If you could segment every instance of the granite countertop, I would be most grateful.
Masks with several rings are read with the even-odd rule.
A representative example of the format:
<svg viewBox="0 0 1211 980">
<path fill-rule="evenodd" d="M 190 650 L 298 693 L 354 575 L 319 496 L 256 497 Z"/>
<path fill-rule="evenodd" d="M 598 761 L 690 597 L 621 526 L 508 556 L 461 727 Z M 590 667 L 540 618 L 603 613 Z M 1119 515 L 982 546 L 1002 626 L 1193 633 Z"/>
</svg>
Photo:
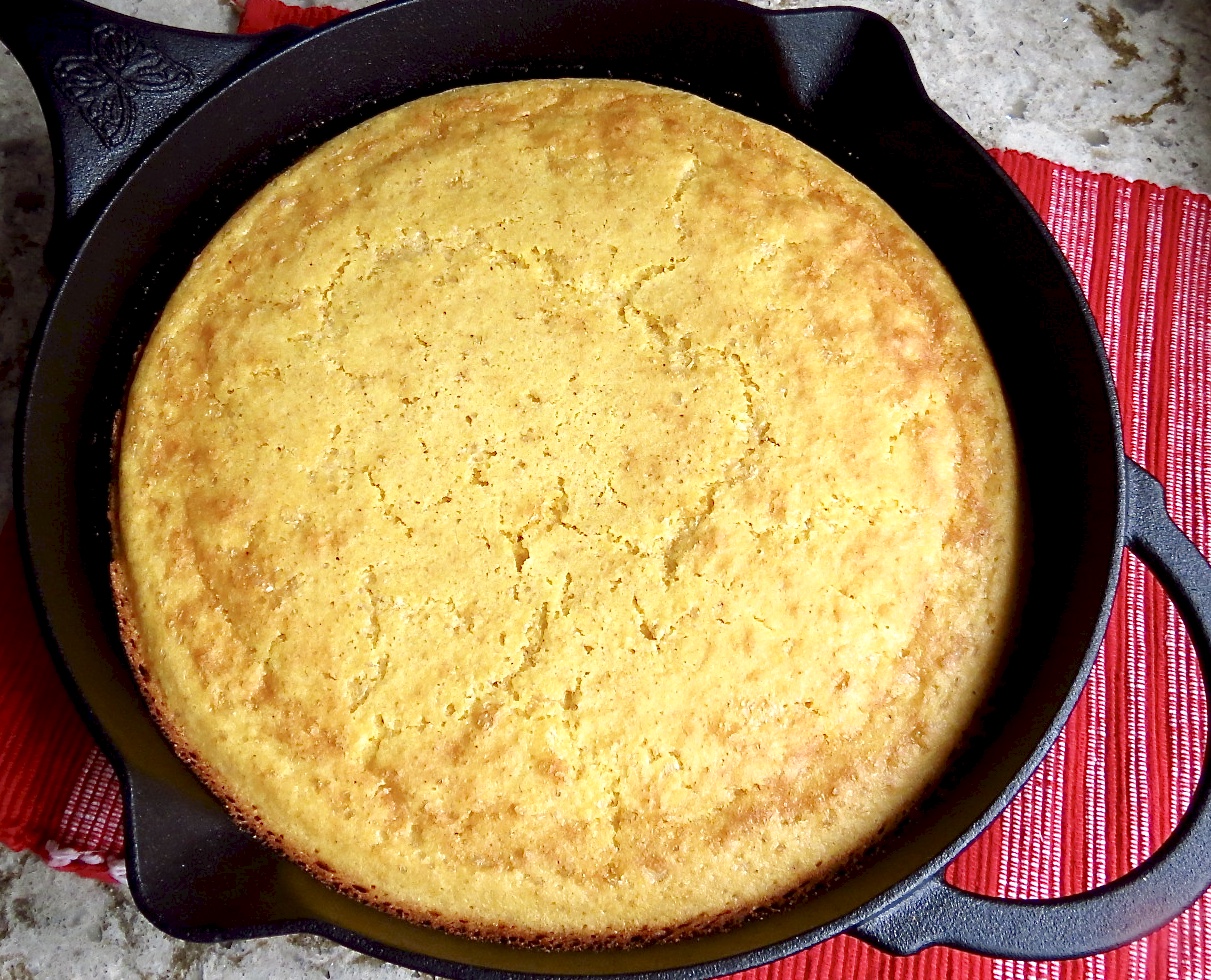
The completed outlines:
<svg viewBox="0 0 1211 980">
<path fill-rule="evenodd" d="M 1012 5 L 991 0 L 858 0 L 856 4 L 888 17 L 905 36 L 930 96 L 983 144 L 1026 151 L 1074 166 L 1211 193 L 1211 4 L 1198 0 L 1023 0 Z M 184 943 L 164 936 L 142 918 L 125 890 L 49 870 L 35 858 L 0 849 L 0 980 L 105 976 L 173 978 L 359 978 L 407 973 L 313 937 L 289 937 L 208 946 Z M 21 372 L 30 337 L 51 284 L 41 259 L 50 224 L 53 191 L 49 139 L 31 88 L 13 57 L 0 46 L 0 518 L 11 508 L 12 427 Z M 102 6 L 156 21 L 205 30 L 231 31 L 236 12 L 218 0 L 100 0 Z M 769 6 L 823 6 L 812 1 Z"/>
</svg>

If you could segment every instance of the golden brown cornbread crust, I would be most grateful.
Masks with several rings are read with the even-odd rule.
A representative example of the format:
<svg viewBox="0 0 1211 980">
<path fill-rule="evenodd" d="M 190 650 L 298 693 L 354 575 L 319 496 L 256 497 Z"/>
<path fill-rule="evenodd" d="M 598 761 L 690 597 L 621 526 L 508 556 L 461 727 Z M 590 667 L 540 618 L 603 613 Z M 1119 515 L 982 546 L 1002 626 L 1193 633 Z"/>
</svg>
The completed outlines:
<svg viewBox="0 0 1211 980">
<path fill-rule="evenodd" d="M 258 194 L 204 250 L 169 303 L 136 369 L 121 435 L 113 583 L 126 646 L 154 713 L 181 753 L 242 821 L 329 883 L 411 919 L 468 934 L 568 947 L 648 941 L 729 924 L 833 873 L 906 812 L 937 777 L 985 698 L 1012 623 L 1022 525 L 1013 434 L 993 367 L 961 298 L 925 245 L 868 189 L 786 134 L 684 94 L 631 82 L 560 80 L 468 88 L 421 100 L 374 118 L 316 150 Z"/>
</svg>

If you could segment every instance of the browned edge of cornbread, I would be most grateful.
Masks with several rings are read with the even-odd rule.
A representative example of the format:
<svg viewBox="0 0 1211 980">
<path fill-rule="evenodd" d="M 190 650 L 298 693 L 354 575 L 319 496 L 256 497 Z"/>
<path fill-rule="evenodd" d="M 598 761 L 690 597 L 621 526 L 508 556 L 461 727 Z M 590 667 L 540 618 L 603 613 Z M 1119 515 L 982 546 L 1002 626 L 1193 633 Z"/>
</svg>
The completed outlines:
<svg viewBox="0 0 1211 980">
<path fill-rule="evenodd" d="M 220 799 L 239 824 L 340 892 L 421 925 L 435 926 L 457 934 L 547 948 L 594 948 L 639 945 L 662 940 L 674 940 L 734 925 L 746 919 L 792 903 L 824 888 L 857 864 L 911 814 L 916 802 L 886 820 L 869 840 L 836 859 L 833 866 L 817 865 L 819 873 L 782 897 L 760 907 L 729 910 L 699 917 L 672 928 L 649 928 L 618 935 L 607 931 L 567 936 L 520 930 L 501 924 L 484 924 L 412 907 L 381 897 L 374 888 L 350 883 L 320 859 L 292 848 L 265 825 L 254 808 L 239 802 L 214 769 L 189 749 L 185 738 L 168 716 L 162 691 L 153 678 L 146 661 L 119 538 L 116 533 L 111 575 L 121 637 L 140 687 L 149 704 L 151 713 L 179 756 Z M 120 432 L 115 432 L 113 460 L 116 464 L 120 454 Z M 111 520 L 117 529 L 117 500 L 111 501 Z M 924 787 L 918 801 L 932 793 L 931 787 Z"/>
<path fill-rule="evenodd" d="M 115 557 L 109 566 L 119 630 L 128 659 L 150 715 L 181 761 L 218 800 L 238 826 L 340 894 L 419 926 L 439 929 L 467 938 L 556 951 L 623 949 L 662 943 L 670 943 L 733 928 L 791 907 L 829 890 L 886 850 L 900 828 L 910 820 L 917 807 L 944 786 L 955 762 L 977 738 L 990 709 L 987 705 L 964 740 L 953 750 L 950 763 L 935 783 L 923 789 L 919 800 L 888 818 L 873 836 L 828 867 L 819 867 L 817 875 L 766 905 L 729 911 L 714 916 L 702 916 L 672 928 L 642 930 L 628 934 L 606 932 L 575 936 L 514 930 L 502 922 L 493 929 L 385 899 L 373 888 L 346 881 L 331 867 L 307 853 L 290 847 L 282 838 L 263 823 L 254 809 L 243 807 L 237 797 L 227 789 L 217 771 L 196 754 L 160 707 L 165 698 L 141 654 L 139 636 L 124 569 L 115 533 Z M 116 498 L 109 512 L 114 529 L 117 525 Z M 115 464 L 119 446 L 116 438 L 114 452 Z M 993 683 L 994 693 L 999 677 Z"/>
</svg>

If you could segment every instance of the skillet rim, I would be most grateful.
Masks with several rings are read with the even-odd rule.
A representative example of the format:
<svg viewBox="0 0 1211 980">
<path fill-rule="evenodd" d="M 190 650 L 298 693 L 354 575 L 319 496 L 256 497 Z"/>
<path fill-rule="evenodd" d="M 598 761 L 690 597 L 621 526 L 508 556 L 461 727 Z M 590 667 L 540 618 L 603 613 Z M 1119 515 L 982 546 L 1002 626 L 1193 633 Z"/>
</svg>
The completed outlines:
<svg viewBox="0 0 1211 980">
<path fill-rule="evenodd" d="M 257 72 L 310 43 L 318 43 L 326 32 L 378 16 L 390 7 L 374 7 L 336 22 L 330 27 L 307 36 L 241 74 L 224 82 L 220 88 L 212 92 L 158 141 L 142 150 L 137 161 L 98 214 L 97 222 L 90 228 L 48 303 L 47 311 L 31 345 L 30 363 L 22 389 L 15 455 L 18 467 L 18 478 L 14 486 L 20 525 L 23 559 L 31 582 L 36 583 L 36 605 L 44 633 L 53 641 L 52 617 L 37 569 L 27 510 L 27 480 L 33 475 L 26 463 L 30 422 L 29 407 L 37 390 L 49 333 L 67 293 L 79 276 L 86 273 L 89 250 L 106 220 L 127 188 L 138 179 L 154 156 L 170 152 L 163 147 L 207 105 L 212 105 L 241 84 L 252 84 Z M 1097 646 L 1095 641 L 1082 659 L 1073 683 L 1041 740 L 1015 778 L 1009 782 L 979 820 L 970 826 L 967 833 L 914 874 L 889 891 L 820 929 L 695 968 L 679 967 L 676 975 L 703 976 L 739 969 L 793 952 L 847 929 L 894 903 L 896 899 L 939 871 L 1004 808 L 1021 787 L 1055 740 L 1079 694 L 1091 669 Z M 1115 558 L 1100 616 L 1094 628 L 1094 637 L 1099 639 L 1104 629 L 1118 571 L 1117 557 L 1123 545 L 1125 510 L 1124 475 L 1125 459 L 1122 448 L 1121 428 L 1107 361 L 1100 343 L 1091 343 L 1090 348 L 1099 361 L 1110 408 L 1110 419 L 1116 439 L 1115 465 L 1118 476 L 1115 501 L 1117 514 Z M 137 809 L 133 784 L 139 778 L 111 739 L 109 732 L 84 697 L 69 661 L 56 642 L 52 642 L 57 666 L 69 682 L 68 688 L 121 774 L 131 814 Z M 1059 258 L 1070 287 L 1080 297 L 1075 279 L 1050 235 L 1016 188 L 980 149 L 993 174 L 997 174 L 1030 218 L 1055 257 Z M 830 7 L 807 10 L 767 11 L 729 0 L 703 0 L 709 6 L 740 8 L 760 21 L 770 17 L 796 18 L 840 11 L 854 14 L 849 8 Z M 903 41 L 893 32 L 903 49 L 905 63 L 917 85 L 914 93 L 924 109 L 945 124 L 971 148 L 978 148 L 977 144 L 923 93 Z M 247 931 L 218 929 L 214 938 L 238 938 L 298 930 L 282 923 L 248 927 Z M 303 922 L 298 923 L 305 931 L 318 932 L 360 949 L 340 925 Z M 437 959 L 419 968 L 450 975 L 450 963 Z M 476 971 L 473 975 L 527 975 L 508 971 L 485 971 L 478 967 L 467 967 Z M 860 20 L 887 24 L 879 16 L 860 10 Z M 133 863 L 136 896 L 141 895 L 137 859 Z M 1086 327 L 1097 338 L 1091 315 L 1084 305 Z M 363 950 L 381 956 L 375 941 L 367 939 L 366 943 L 377 948 Z M 137 851 L 138 833 L 131 833 L 132 848 Z M 653 975 L 665 976 L 665 971 L 656 971 Z M 329 935 L 334 930 L 342 935 Z"/>
</svg>

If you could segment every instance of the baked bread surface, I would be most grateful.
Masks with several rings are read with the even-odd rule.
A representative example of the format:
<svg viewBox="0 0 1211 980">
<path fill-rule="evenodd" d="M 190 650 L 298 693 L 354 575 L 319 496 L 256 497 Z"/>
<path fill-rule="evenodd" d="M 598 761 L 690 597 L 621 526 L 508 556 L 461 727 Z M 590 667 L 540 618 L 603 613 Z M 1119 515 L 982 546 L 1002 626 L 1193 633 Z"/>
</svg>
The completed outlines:
<svg viewBox="0 0 1211 980">
<path fill-rule="evenodd" d="M 562 946 L 634 943 L 727 925 L 834 873 L 910 810 L 945 767 L 985 700 L 1013 622 L 1022 522 L 1014 438 L 994 368 L 962 299 L 926 246 L 871 191 L 789 135 L 687 95 L 634 82 L 557 79 L 458 89 L 378 115 L 317 149 L 255 196 L 203 251 L 170 301 L 138 364 L 121 430 L 115 525 L 114 589 L 128 651 L 155 713 L 181 753 L 242 820 L 328 882 L 413 920 L 475 935 Z"/>
</svg>

